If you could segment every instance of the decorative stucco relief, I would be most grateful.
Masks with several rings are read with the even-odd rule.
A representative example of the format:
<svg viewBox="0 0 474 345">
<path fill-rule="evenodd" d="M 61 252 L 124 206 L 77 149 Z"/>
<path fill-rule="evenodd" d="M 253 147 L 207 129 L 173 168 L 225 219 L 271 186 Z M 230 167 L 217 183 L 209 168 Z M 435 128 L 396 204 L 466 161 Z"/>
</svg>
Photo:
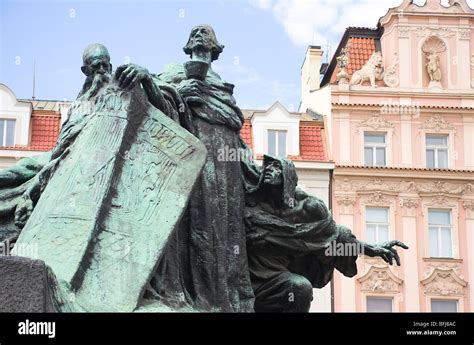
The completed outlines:
<svg viewBox="0 0 474 345">
<path fill-rule="evenodd" d="M 338 205 L 345 206 L 351 206 L 355 205 L 356 202 L 356 198 L 353 196 L 341 195 L 337 195 L 336 198 Z"/>
<path fill-rule="evenodd" d="M 410 34 L 411 28 L 408 26 L 399 26 L 398 29 L 398 34 L 399 38 L 408 38 Z"/>
<path fill-rule="evenodd" d="M 474 196 L 474 185 L 470 183 L 462 183 L 438 181 L 432 182 L 397 181 L 395 180 L 386 180 L 379 178 L 367 180 L 352 180 L 348 179 L 340 180 L 336 180 L 335 187 L 336 191 L 355 192 L 383 192 L 391 194 L 403 193 L 413 195 L 412 198 L 421 194 L 430 195 L 435 198 L 444 197 L 451 197 Z"/>
<path fill-rule="evenodd" d="M 458 30 L 458 36 L 460 40 L 469 40 L 471 35 L 470 34 L 470 29 L 468 28 L 462 28 Z"/>
<path fill-rule="evenodd" d="M 451 130 L 455 131 L 455 127 L 450 123 L 444 119 L 441 115 L 437 114 L 436 114 L 423 123 L 419 128 L 421 130 L 427 130 L 425 129 L 432 130 L 436 130 L 434 131 L 439 132 L 442 130 Z"/>
<path fill-rule="evenodd" d="M 375 192 L 370 194 L 363 197 L 363 203 L 367 205 L 380 206 L 386 206 L 393 203 L 393 196 L 382 193 L 384 192 L 377 191 Z"/>
<path fill-rule="evenodd" d="M 389 267 L 372 266 L 367 273 L 358 279 L 358 281 L 361 285 L 361 290 L 367 292 L 390 293 L 390 294 L 397 293 L 401 292 L 401 285 L 403 284 L 403 280 L 394 275 L 391 271 Z"/>
<path fill-rule="evenodd" d="M 452 200 L 443 194 L 439 194 L 431 198 L 431 201 L 427 203 L 427 206 L 434 207 L 438 207 L 445 208 L 443 207 L 450 208 L 454 207 L 457 205 Z"/>
<path fill-rule="evenodd" d="M 430 277 L 435 269 L 448 270 L 453 270 L 454 272 L 459 278 L 464 279 L 462 272 L 462 260 L 458 259 L 452 260 L 453 259 L 448 260 L 444 260 L 429 258 L 424 258 L 424 280 Z"/>
<path fill-rule="evenodd" d="M 389 87 L 397 87 L 399 84 L 400 80 L 397 74 L 397 70 L 399 65 L 399 59 L 398 54 L 396 51 L 394 54 L 394 59 L 392 65 L 386 69 L 383 79 L 385 84 Z"/>
<path fill-rule="evenodd" d="M 415 31 L 417 36 L 420 37 L 425 37 L 432 36 L 446 38 L 451 38 L 455 36 L 456 34 L 456 30 L 452 28 L 441 27 L 433 26 L 420 26 L 418 27 L 414 27 L 414 31 Z"/>
<path fill-rule="evenodd" d="M 474 200 L 467 200 L 463 202 L 463 208 L 467 210 L 474 211 Z"/>
<path fill-rule="evenodd" d="M 424 288 L 423 290 L 425 295 L 429 294 L 430 295 L 448 296 L 453 295 L 464 295 L 464 288 L 468 283 L 458 276 L 452 268 L 448 269 L 441 268 L 437 267 L 439 268 L 435 268 L 427 278 L 421 281 Z"/>
<path fill-rule="evenodd" d="M 356 197 L 352 195 L 337 195 L 335 196 L 337 204 L 340 206 L 341 210 L 340 214 L 353 214 L 353 207 L 356 203 Z"/>
<path fill-rule="evenodd" d="M 394 124 L 393 123 L 388 121 L 384 118 L 381 116 L 377 114 L 373 114 L 369 119 L 362 121 L 358 123 L 357 127 L 361 127 L 368 128 L 376 130 L 383 129 L 387 129 L 394 128 Z"/>
<path fill-rule="evenodd" d="M 413 209 L 418 207 L 419 203 L 419 199 L 407 198 L 400 198 L 399 203 L 400 206 L 404 208 Z"/>
</svg>

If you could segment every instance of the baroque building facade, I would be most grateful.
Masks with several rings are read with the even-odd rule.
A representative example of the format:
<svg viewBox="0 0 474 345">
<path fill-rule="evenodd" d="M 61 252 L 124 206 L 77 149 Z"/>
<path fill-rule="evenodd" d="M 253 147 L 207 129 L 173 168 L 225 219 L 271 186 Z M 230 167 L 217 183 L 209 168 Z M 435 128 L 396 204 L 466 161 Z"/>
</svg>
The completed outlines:
<svg viewBox="0 0 474 345">
<path fill-rule="evenodd" d="M 474 12 L 464 0 L 451 0 L 446 7 L 437 0 L 427 0 L 423 6 L 406 0 L 399 6 L 391 9 L 380 19 L 376 29 L 348 27 L 330 63 L 320 68 L 322 52 L 319 47 L 309 46 L 302 70 L 302 99 L 300 111 L 310 109 L 324 115 L 328 131 L 329 157 L 336 165 L 333 177 L 333 211 L 336 221 L 350 227 L 359 239 L 379 243 L 397 238 L 410 246 L 409 250 L 399 250 L 403 266 L 389 266 L 381 260 L 362 256 L 358 261 L 358 274 L 354 280 L 337 274 L 334 279 L 334 311 L 464 312 L 474 310 Z"/>
</svg>

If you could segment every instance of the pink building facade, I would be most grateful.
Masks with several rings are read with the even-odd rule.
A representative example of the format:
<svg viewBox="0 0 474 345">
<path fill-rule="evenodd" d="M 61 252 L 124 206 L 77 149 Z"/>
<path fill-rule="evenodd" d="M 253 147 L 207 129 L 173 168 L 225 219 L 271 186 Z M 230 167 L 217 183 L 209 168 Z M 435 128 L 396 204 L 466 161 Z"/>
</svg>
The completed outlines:
<svg viewBox="0 0 474 345">
<path fill-rule="evenodd" d="M 406 0 L 399 7 L 390 9 L 380 20 L 376 29 L 348 28 L 330 64 L 319 69 L 322 53 L 319 47 L 309 47 L 302 70 L 302 100 L 300 111 L 313 110 L 325 115 L 330 157 L 336 164 L 332 183 L 333 213 L 336 221 L 351 228 L 358 238 L 370 242 L 382 242 L 398 238 L 409 246 L 409 250 L 400 250 L 402 266 L 389 266 L 381 260 L 362 256 L 358 261 L 358 274 L 353 280 L 337 274 L 334 280 L 334 311 L 455 312 L 474 311 L 474 12 L 464 0 L 451 0 L 446 7 L 437 0 L 429 0 L 422 6 Z"/>
</svg>

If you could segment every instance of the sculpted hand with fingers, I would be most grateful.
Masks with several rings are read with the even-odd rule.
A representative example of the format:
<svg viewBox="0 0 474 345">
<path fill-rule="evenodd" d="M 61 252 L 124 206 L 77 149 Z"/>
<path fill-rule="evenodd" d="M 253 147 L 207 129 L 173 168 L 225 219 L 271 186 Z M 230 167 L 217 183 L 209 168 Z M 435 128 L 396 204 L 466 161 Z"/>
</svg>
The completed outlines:
<svg viewBox="0 0 474 345">
<path fill-rule="evenodd" d="M 407 245 L 402 242 L 397 240 L 392 240 L 394 241 L 389 241 L 379 245 L 375 244 L 370 244 L 364 243 L 364 254 L 371 257 L 380 257 L 387 263 L 393 266 L 393 260 L 395 260 L 398 266 L 402 265 L 401 264 L 400 258 L 397 250 L 393 247 L 397 246 L 405 249 L 409 249 Z"/>
<path fill-rule="evenodd" d="M 153 77 L 147 69 L 141 66 L 134 64 L 126 64 L 118 67 L 115 73 L 115 78 L 118 82 L 120 88 L 128 90 L 132 89 L 139 83 L 141 84 L 151 104 L 165 113 L 169 111 L 165 100 L 163 94 L 153 80 Z"/>
</svg>

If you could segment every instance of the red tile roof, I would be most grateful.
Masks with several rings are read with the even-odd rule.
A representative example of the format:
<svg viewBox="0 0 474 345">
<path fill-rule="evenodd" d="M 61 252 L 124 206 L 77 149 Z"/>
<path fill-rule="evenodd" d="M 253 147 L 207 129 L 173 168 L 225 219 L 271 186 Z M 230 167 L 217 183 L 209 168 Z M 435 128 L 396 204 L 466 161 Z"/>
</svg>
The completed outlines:
<svg viewBox="0 0 474 345">
<path fill-rule="evenodd" d="M 306 125 L 300 124 L 300 156 L 288 156 L 288 159 L 296 161 L 305 161 L 324 162 L 328 160 L 325 153 L 325 147 L 323 139 L 323 135 L 322 126 L 316 125 Z M 250 121 L 246 120 L 241 130 L 240 134 L 242 138 L 253 151 L 253 146 L 252 127 Z M 260 159 L 262 158 L 259 154 L 254 158 Z"/>
<path fill-rule="evenodd" d="M 321 126 L 300 126 L 300 156 L 289 156 L 289 158 L 293 160 L 312 161 L 324 161 L 326 160 L 323 141 L 322 130 Z"/>
<path fill-rule="evenodd" d="M 59 134 L 60 128 L 61 117 L 58 115 L 37 115 L 33 114 L 31 120 L 31 136 L 29 148 L 33 150 L 44 151 L 48 151 L 52 149 L 55 145 Z"/>
<path fill-rule="evenodd" d="M 376 50 L 375 42 L 375 38 L 371 37 L 349 37 L 348 41 L 345 47 L 346 56 L 348 57 L 349 61 L 348 65 L 346 69 L 350 77 L 356 71 L 360 70 L 369 59 Z M 341 68 L 337 67 L 331 78 L 331 83 L 336 82 L 336 77 Z"/>
<path fill-rule="evenodd" d="M 252 133 L 251 124 L 249 121 L 245 121 L 242 128 L 241 129 L 240 134 L 245 143 L 251 148 L 253 149 L 253 142 Z"/>
</svg>

